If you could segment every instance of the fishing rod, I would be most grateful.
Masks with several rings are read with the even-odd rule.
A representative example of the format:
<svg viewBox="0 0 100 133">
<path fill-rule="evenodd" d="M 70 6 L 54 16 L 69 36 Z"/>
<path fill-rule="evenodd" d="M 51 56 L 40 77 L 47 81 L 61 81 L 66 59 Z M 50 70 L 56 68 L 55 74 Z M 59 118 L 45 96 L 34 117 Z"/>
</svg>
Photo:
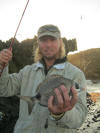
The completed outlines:
<svg viewBox="0 0 100 133">
<path fill-rule="evenodd" d="M 18 25 L 13 38 L 10 45 L 10 49 L 11 49 L 14 43 L 15 38 L 18 31 L 20 25 L 25 12 L 29 2 L 29 0 L 28 0 L 25 7 L 21 17 Z"/>
<path fill-rule="evenodd" d="M 9 47 L 10 51 L 14 43 L 16 35 L 18 31 L 20 25 L 23 17 L 24 15 L 29 2 L 29 0 L 28 0 L 25 7 L 21 17 L 16 30 L 13 38 L 11 41 L 11 43 Z M 0 72 L 0 77 L 5 66 L 5 64 L 3 64 L 3 68 Z"/>
</svg>

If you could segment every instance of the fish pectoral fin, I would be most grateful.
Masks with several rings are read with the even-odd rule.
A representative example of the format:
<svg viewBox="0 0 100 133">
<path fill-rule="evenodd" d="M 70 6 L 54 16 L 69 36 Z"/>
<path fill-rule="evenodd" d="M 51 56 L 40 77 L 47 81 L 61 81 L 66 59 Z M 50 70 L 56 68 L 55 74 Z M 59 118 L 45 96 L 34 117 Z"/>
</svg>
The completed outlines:
<svg viewBox="0 0 100 133">
<path fill-rule="evenodd" d="M 32 104 L 28 103 L 28 110 L 29 116 L 31 114 L 35 104 L 35 102 L 30 103 Z"/>
<path fill-rule="evenodd" d="M 29 116 L 31 114 L 33 107 L 32 109 L 32 105 L 28 104 L 28 110 Z"/>
<path fill-rule="evenodd" d="M 33 107 L 35 103 L 35 98 L 34 97 L 26 96 L 17 95 L 18 97 L 26 102 L 27 102 L 28 106 L 28 113 L 31 114 Z"/>
</svg>

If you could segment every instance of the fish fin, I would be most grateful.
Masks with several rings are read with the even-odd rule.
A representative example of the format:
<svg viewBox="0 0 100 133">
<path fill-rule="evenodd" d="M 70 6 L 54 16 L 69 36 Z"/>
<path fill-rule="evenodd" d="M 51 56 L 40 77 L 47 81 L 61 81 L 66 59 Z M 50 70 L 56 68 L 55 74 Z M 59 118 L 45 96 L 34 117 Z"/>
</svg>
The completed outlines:
<svg viewBox="0 0 100 133">
<path fill-rule="evenodd" d="M 29 116 L 31 114 L 32 110 L 33 109 L 31 104 L 28 104 L 28 110 Z"/>
<path fill-rule="evenodd" d="M 26 96 L 17 95 L 18 97 L 26 102 L 27 102 L 28 106 L 28 110 L 29 116 L 31 114 L 33 107 L 35 103 L 35 98 L 34 97 Z"/>
<path fill-rule="evenodd" d="M 28 103 L 28 110 L 29 116 L 31 114 L 35 104 L 35 99 L 33 102 L 32 100 L 32 104 Z"/>
</svg>

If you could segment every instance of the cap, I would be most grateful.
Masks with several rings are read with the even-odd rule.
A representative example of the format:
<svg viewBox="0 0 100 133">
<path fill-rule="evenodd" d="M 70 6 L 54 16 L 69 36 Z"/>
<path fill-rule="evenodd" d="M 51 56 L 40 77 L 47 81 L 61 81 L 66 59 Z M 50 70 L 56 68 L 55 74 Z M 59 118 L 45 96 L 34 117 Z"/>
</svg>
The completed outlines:
<svg viewBox="0 0 100 133">
<path fill-rule="evenodd" d="M 37 34 L 38 35 L 38 39 L 44 36 L 51 36 L 57 38 L 57 39 L 61 37 L 61 34 L 59 28 L 57 26 L 50 24 L 49 25 L 45 25 L 40 27 Z"/>
</svg>

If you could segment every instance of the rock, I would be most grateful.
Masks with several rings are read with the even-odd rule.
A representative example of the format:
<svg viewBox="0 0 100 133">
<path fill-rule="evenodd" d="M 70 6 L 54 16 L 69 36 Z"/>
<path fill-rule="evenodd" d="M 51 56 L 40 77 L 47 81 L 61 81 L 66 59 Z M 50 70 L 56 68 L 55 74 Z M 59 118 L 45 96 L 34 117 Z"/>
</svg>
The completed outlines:
<svg viewBox="0 0 100 133">
<path fill-rule="evenodd" d="M 88 114 L 86 119 L 82 126 L 76 131 L 79 133 L 100 133 L 100 128 L 99 130 L 100 124 L 100 103 L 99 102 L 97 103 L 93 101 L 92 102 L 91 95 L 89 94 L 87 94 L 87 100 Z"/>
</svg>

